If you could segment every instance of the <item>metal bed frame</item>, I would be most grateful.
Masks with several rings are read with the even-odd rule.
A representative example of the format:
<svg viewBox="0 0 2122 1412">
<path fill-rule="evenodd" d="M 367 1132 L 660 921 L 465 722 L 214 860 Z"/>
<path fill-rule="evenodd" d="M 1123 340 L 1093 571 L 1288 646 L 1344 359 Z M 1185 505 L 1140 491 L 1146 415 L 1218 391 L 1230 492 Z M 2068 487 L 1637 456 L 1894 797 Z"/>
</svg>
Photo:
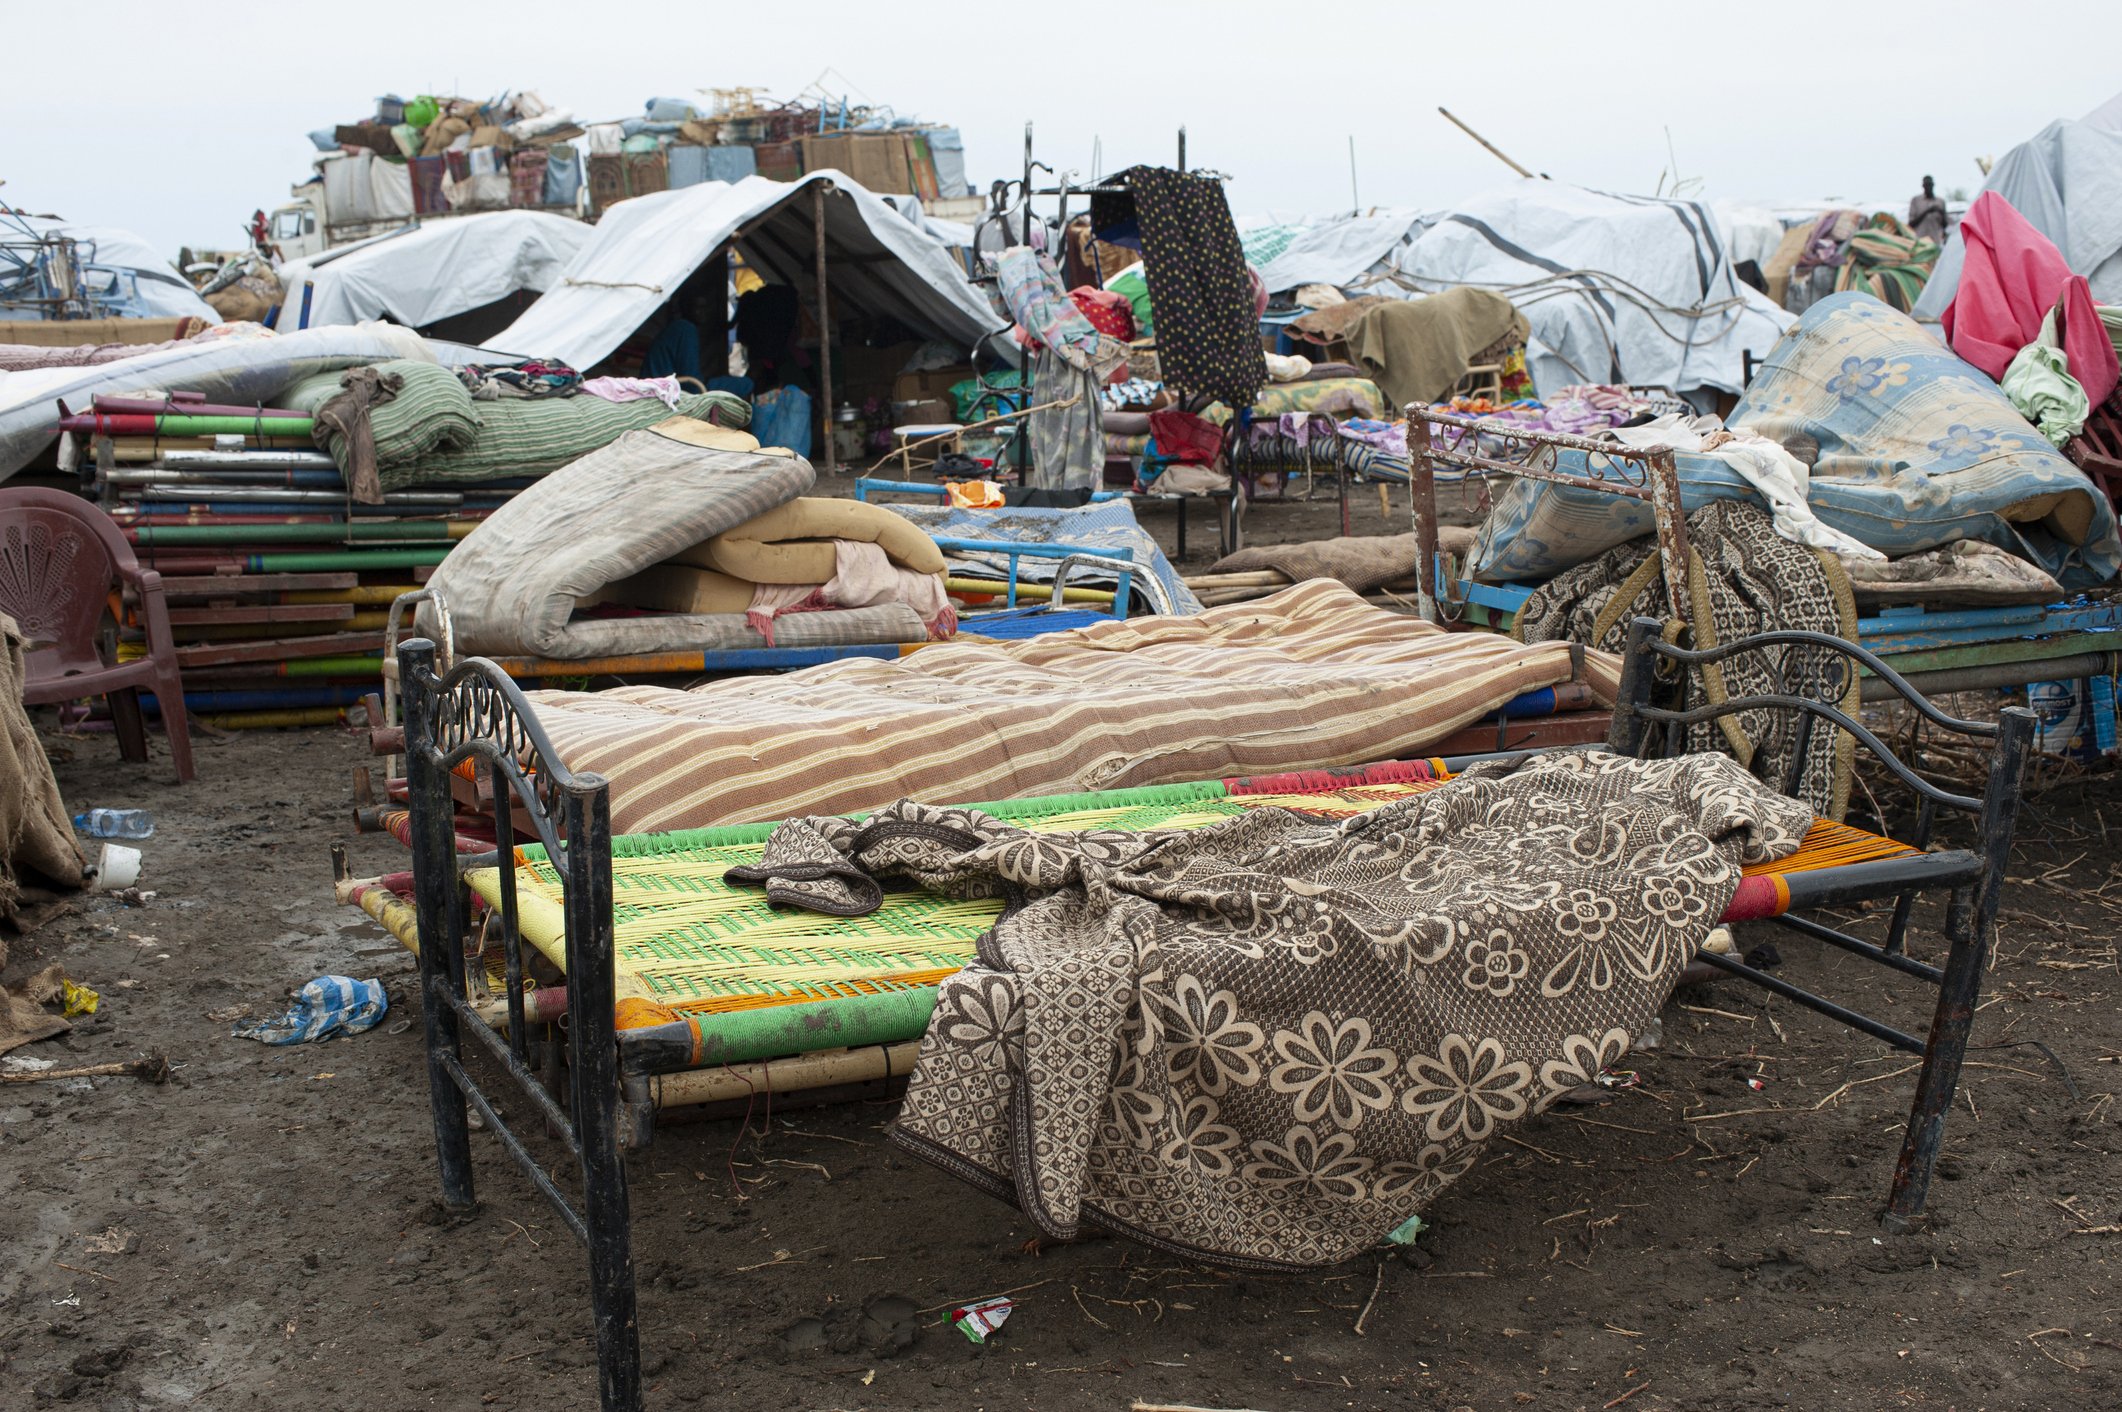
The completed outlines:
<svg viewBox="0 0 2122 1412">
<path fill-rule="evenodd" d="M 421 638 L 399 645 L 425 1051 L 444 1206 L 458 1212 L 474 1205 L 467 1104 L 588 1250 L 601 1405 L 608 1412 L 635 1412 L 643 1401 L 624 1150 L 648 1139 L 643 1100 L 654 1078 L 696 1065 L 693 1042 L 659 1033 L 671 1026 L 620 1032 L 615 1023 L 612 851 L 607 781 L 566 769 L 517 685 L 494 663 L 473 657 L 438 675 L 435 645 Z M 1903 1232 L 1921 1212 L 1968 1039 L 2005 871 L 2035 718 L 2011 707 L 1994 726 L 1944 715 L 1872 652 L 1828 635 L 1795 631 L 1767 633 L 1698 652 L 1664 640 L 1657 620 L 1634 620 L 1609 747 L 1628 754 L 1680 753 L 1690 729 L 1732 712 L 1773 707 L 1799 712 L 1800 746 L 1820 721 L 1849 732 L 1921 800 L 1916 845 L 1927 848 L 1940 809 L 1975 815 L 1982 835 L 1978 851 L 1940 851 L 1789 875 L 1785 927 L 1937 987 L 1940 996 L 1925 1040 L 1733 959 L 1702 953 L 1700 960 L 1924 1059 L 1882 1223 Z M 517 809 L 565 881 L 566 975 L 564 1009 L 549 992 L 530 993 L 517 909 L 516 849 L 485 850 L 456 836 L 452 780 L 465 764 L 489 775 L 499 840 L 517 837 Z M 1870 670 L 1935 726 L 1995 743 L 1981 797 L 1952 793 L 1914 773 L 1876 736 L 1833 704 L 1859 668 Z M 1687 710 L 1672 705 L 1676 674 L 1747 652 L 1773 652 L 1786 690 Z M 580 1199 L 564 1191 L 506 1122 L 463 1056 L 467 1036 L 497 1070 L 517 1112 L 555 1132 L 579 1167 Z M 1888 940 L 1880 946 L 1788 912 L 1887 898 L 1896 899 Z M 1910 957 L 1903 944 L 1917 892 L 1946 890 L 1943 967 Z M 468 956 L 479 956 L 498 931 L 508 994 L 481 1004 L 467 989 Z M 500 904 L 478 919 L 464 869 L 498 868 Z M 564 1046 L 566 1081 L 555 1072 Z M 564 1041 L 551 1027 L 564 1016 Z"/>
<path fill-rule="evenodd" d="M 1440 548 L 1435 486 L 1442 470 L 1471 478 L 1502 475 L 1590 488 L 1646 502 L 1654 511 L 1661 571 L 1675 619 L 1685 626 L 1689 600 L 1685 592 L 1688 540 L 1676 463 L 1671 448 L 1634 448 L 1415 407 L 1409 410 L 1413 513 L 1418 542 L 1418 593 L 1422 615 L 1430 622 L 1498 626 L 1521 606 L 1529 591 L 1521 585 L 1479 583 L 1459 576 Z M 1857 640 L 1928 694 L 2030 684 L 2034 682 L 2115 675 L 2122 667 L 2116 632 L 2122 628 L 2122 597 L 2052 604 L 1942 610 L 1895 605 L 1858 620 Z M 1559 469 L 1562 450 L 1585 452 L 1588 464 L 1583 472 Z M 1878 680 L 1867 677 L 1862 686 L 1867 701 L 1892 696 Z"/>
</svg>

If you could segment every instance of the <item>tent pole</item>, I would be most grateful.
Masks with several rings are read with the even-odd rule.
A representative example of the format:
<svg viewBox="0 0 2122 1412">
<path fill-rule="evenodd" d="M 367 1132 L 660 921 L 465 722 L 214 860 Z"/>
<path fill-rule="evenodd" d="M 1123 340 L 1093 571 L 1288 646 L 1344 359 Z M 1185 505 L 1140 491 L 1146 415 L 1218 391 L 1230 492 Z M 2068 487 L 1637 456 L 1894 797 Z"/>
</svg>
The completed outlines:
<svg viewBox="0 0 2122 1412">
<path fill-rule="evenodd" d="M 821 435 L 825 473 L 830 476 L 837 473 L 836 452 L 833 440 L 834 418 L 829 297 L 827 279 L 827 248 L 825 199 L 828 183 L 821 181 L 813 184 L 813 210 L 815 241 L 816 296 L 820 343 Z"/>
</svg>

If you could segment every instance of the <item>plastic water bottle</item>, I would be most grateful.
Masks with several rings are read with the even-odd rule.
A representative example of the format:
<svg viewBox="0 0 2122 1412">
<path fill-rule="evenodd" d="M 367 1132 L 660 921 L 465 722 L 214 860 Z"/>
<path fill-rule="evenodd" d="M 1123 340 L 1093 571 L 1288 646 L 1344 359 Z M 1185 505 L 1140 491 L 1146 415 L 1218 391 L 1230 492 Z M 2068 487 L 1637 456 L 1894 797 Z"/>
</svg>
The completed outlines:
<svg viewBox="0 0 2122 1412">
<path fill-rule="evenodd" d="M 77 832 L 89 837 L 103 839 L 144 839 L 153 835 L 155 826 L 152 814 L 145 810 L 125 810 L 98 808 L 74 816 L 73 823 Z"/>
</svg>

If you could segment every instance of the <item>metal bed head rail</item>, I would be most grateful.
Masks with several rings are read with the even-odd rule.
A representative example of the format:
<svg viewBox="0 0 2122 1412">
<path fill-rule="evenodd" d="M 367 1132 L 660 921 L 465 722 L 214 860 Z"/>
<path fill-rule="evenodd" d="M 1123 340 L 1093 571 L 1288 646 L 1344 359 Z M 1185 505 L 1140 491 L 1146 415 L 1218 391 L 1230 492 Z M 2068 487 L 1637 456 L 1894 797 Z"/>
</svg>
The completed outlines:
<svg viewBox="0 0 2122 1412">
<path fill-rule="evenodd" d="M 1435 487 L 1439 467 L 1455 469 L 1466 475 L 1505 475 L 1591 489 L 1646 502 L 1653 507 L 1661 569 L 1675 617 L 1684 625 L 1690 552 L 1673 449 L 1667 447 L 1635 448 L 1487 419 L 1468 417 L 1413 404 L 1407 408 L 1413 508 L 1418 552 L 1418 602 L 1422 617 L 1439 624 L 1456 604 L 1448 566 L 1440 552 Z M 1587 469 L 1581 473 L 1561 468 L 1561 451 L 1583 452 Z"/>
<path fill-rule="evenodd" d="M 1940 808 L 1973 816 L 1979 837 L 1974 852 L 1924 853 L 1927 870 L 1919 877 L 1900 876 L 1895 864 L 1847 867 L 1837 885 L 1813 891 L 1809 906 L 1832 906 L 1893 898 L 1894 906 L 1884 944 L 1872 943 L 1810 918 L 1784 914 L 1770 920 L 1784 928 L 1926 982 L 1939 992 L 1928 1035 L 1921 1039 L 1732 957 L 1703 950 L 1697 959 L 1924 1059 L 1882 1221 L 1890 1230 L 1907 1231 L 1923 1209 L 1972 1025 L 2013 841 L 2025 767 L 2032 753 L 2037 717 L 2025 707 L 2005 707 L 1995 723 L 1966 720 L 1944 713 L 1876 654 L 1842 638 L 1807 630 L 1774 630 L 1698 651 L 1669 641 L 1659 620 L 1638 616 L 1631 623 L 1608 746 L 1619 754 L 1682 754 L 1688 728 L 1744 711 L 1779 709 L 1798 713 L 1795 747 L 1783 792 L 1793 793 L 1818 721 L 1846 732 L 1921 800 L 1912 846 L 1930 851 Z M 1869 671 L 1931 726 L 1993 744 L 1981 797 L 1949 791 L 1917 773 L 1868 727 L 1840 708 L 1860 668 Z M 1689 707 L 1656 705 L 1661 666 L 1694 673 L 1746 654 L 1760 654 L 1776 690 Z M 1914 959 L 1905 950 L 1906 934 L 1918 891 L 1947 889 L 1943 932 L 1948 948 L 1943 967 Z"/>
<path fill-rule="evenodd" d="M 455 1212 L 474 1206 L 467 1106 L 474 1109 L 566 1225 L 588 1247 L 601 1402 L 606 1412 L 633 1412 L 642 1405 L 628 1193 L 620 1137 L 609 795 L 604 777 L 566 769 L 517 685 L 493 663 L 473 657 L 438 675 L 435 644 L 423 638 L 400 644 L 397 658 L 406 719 L 405 743 L 425 1046 L 444 1206 Z M 564 880 L 567 1084 L 564 1107 L 532 1070 L 525 1003 L 523 940 L 518 926 L 516 820 L 518 809 Z M 451 778 L 465 764 L 483 765 L 490 774 L 495 814 L 500 901 L 477 930 L 456 844 Z M 574 1157 L 582 1180 L 580 1205 L 558 1186 L 467 1069 L 461 1052 L 464 1037 L 472 1038 Z M 507 980 L 505 1035 L 488 1022 L 467 992 L 467 976 L 498 926 Z"/>
</svg>

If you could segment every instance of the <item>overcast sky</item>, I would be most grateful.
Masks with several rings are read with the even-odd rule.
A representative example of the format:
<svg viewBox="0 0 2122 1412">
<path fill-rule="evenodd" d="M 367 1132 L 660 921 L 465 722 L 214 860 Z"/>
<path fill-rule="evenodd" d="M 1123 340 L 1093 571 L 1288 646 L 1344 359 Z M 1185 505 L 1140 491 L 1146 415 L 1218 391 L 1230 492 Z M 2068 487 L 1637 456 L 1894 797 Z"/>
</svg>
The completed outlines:
<svg viewBox="0 0 2122 1412">
<path fill-rule="evenodd" d="M 276 4 L 211 18 L 195 7 L 103 0 L 93 6 L 8 4 L 8 74 L 0 114 L 0 199 L 34 212 L 132 228 L 173 257 L 179 246 L 235 247 L 250 211 L 283 202 L 314 156 L 306 131 L 368 116 L 379 93 L 479 96 L 527 87 L 591 120 L 637 114 L 648 97 L 745 84 L 792 96 L 824 75 L 827 89 L 961 128 L 975 184 L 1018 170 L 1024 122 L 1033 121 L 1042 160 L 1089 174 L 1096 140 L 1106 169 L 1171 159 L 1176 128 L 1187 125 L 1191 164 L 1227 171 L 1236 212 L 1327 212 L 1351 205 L 1348 139 L 1354 135 L 1361 204 L 1438 207 L 1512 175 L 1435 111 L 1442 103 L 1532 170 L 1598 188 L 1652 193 L 1673 165 L 1707 197 L 1904 204 L 1927 171 L 1946 189 L 1979 187 L 1976 156 L 1999 154 L 2058 116 L 2078 118 L 2122 87 L 2122 4 L 2114 0 L 2018 0 L 2006 6 L 1944 0 L 1892 12 L 1866 7 L 1517 1 L 1476 29 L 1481 6 L 1274 0 L 1138 0 L 1122 6 L 849 3 L 653 5 Z"/>
</svg>

